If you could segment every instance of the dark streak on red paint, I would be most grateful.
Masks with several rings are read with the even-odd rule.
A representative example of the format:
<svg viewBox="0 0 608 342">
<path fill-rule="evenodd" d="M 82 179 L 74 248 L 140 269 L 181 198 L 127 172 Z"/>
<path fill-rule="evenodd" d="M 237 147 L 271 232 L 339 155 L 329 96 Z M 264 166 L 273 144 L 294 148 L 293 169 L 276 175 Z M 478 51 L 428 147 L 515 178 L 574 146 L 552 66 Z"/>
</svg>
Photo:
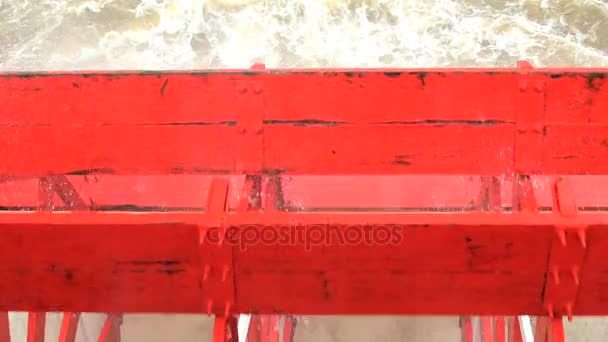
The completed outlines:
<svg viewBox="0 0 608 342">
<path fill-rule="evenodd" d="M 163 83 L 160 89 L 160 95 L 163 96 L 164 96 L 166 91 L 169 80 L 167 77 Z"/>
</svg>

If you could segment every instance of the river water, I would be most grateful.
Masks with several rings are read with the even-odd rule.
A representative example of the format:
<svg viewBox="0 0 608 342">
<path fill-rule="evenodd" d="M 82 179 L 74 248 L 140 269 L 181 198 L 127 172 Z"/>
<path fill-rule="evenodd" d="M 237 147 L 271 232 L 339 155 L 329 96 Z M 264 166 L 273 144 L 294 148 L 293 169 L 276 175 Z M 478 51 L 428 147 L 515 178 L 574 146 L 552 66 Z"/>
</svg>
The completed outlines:
<svg viewBox="0 0 608 342">
<path fill-rule="evenodd" d="M 608 66 L 608 0 L 291 0 L 0 0 L 0 70 L 155 69 L 192 69 L 248 67 L 256 62 L 263 62 L 269 67 L 405 67 L 458 66 L 513 66 L 518 59 L 527 59 L 537 66 Z"/>
</svg>

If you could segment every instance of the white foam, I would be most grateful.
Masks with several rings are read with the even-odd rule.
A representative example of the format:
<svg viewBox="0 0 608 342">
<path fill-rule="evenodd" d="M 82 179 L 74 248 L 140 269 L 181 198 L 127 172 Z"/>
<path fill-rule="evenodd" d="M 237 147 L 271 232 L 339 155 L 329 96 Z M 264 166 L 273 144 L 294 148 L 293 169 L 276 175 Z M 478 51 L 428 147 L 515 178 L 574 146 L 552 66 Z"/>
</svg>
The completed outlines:
<svg viewBox="0 0 608 342">
<path fill-rule="evenodd" d="M 132 1 L 84 0 L 0 1 L 0 16 L 8 19 L 0 23 L 0 32 L 9 31 L 8 38 L 0 38 L 0 69 L 172 69 L 241 68 L 262 61 L 269 67 L 406 67 L 459 66 L 513 66 L 518 59 L 529 59 L 537 66 L 552 65 L 608 66 L 608 47 L 588 43 L 598 41 L 598 30 L 608 22 L 608 5 L 601 0 L 537 1 L 521 0 L 498 5 L 492 0 L 352 0 L 348 1 L 326 0 L 141 0 L 138 4 Z M 594 13 L 589 19 L 596 21 L 589 29 L 584 30 L 565 18 L 574 11 Z M 81 34 L 78 27 L 86 28 Z"/>
</svg>

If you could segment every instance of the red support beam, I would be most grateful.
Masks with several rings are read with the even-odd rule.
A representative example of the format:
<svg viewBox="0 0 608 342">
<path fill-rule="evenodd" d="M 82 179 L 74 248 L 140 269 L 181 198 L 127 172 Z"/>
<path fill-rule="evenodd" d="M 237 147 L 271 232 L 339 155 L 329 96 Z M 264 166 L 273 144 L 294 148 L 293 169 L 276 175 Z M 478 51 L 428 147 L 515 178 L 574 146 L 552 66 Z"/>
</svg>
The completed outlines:
<svg viewBox="0 0 608 342">
<path fill-rule="evenodd" d="M 297 325 L 297 319 L 296 317 L 291 315 L 287 315 L 286 317 L 285 315 L 285 321 L 283 329 L 283 341 L 280 342 L 293 342 L 294 340 L 295 332 Z"/>
<path fill-rule="evenodd" d="M 472 320 L 470 316 L 463 316 L 461 317 L 460 318 L 460 325 L 462 333 L 461 340 L 463 342 L 474 342 L 474 336 L 473 329 Z"/>
<path fill-rule="evenodd" d="M 108 314 L 105 321 L 99 336 L 98 342 L 121 342 L 121 329 L 120 329 L 122 322 L 122 314 Z"/>
<path fill-rule="evenodd" d="M 232 315 L 228 316 L 216 316 L 214 323 L 213 338 L 213 342 L 238 342 L 237 319 Z"/>
<path fill-rule="evenodd" d="M 551 320 L 552 338 L 553 339 L 549 342 L 565 342 L 565 335 L 563 321 L 561 318 L 556 318 Z"/>
<path fill-rule="evenodd" d="M 517 316 L 512 316 L 510 319 L 509 325 L 508 340 L 510 342 L 522 342 L 522 335 L 521 328 L 519 320 Z"/>
<path fill-rule="evenodd" d="M 495 342 L 505 342 L 506 335 L 505 318 L 504 316 L 498 316 L 496 317 L 495 318 Z"/>
<path fill-rule="evenodd" d="M 45 338 L 45 330 L 46 312 L 28 312 L 28 323 L 27 338 L 27 342 L 44 342 Z"/>
<path fill-rule="evenodd" d="M 480 321 L 481 341 L 484 342 L 495 342 L 494 339 L 494 320 L 492 316 L 482 316 L 481 318 L 480 316 Z"/>
<path fill-rule="evenodd" d="M 60 329 L 59 338 L 59 342 L 74 342 L 76 338 L 76 334 L 79 322 L 80 317 L 80 313 L 68 312 L 63 313 L 62 321 Z"/>
</svg>

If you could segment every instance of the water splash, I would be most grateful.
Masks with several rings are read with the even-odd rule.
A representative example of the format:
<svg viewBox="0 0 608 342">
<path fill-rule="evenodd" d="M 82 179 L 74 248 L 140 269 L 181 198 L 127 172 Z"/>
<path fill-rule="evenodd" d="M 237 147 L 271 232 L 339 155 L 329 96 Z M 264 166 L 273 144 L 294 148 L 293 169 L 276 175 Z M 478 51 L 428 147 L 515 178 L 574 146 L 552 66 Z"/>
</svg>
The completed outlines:
<svg viewBox="0 0 608 342">
<path fill-rule="evenodd" d="M 12 70 L 83 69 L 185 69 L 248 67 L 261 60 L 269 67 L 404 67 L 457 66 L 513 66 L 518 59 L 527 59 L 539 66 L 608 66 L 608 4 L 599 0 L 567 0 L 547 1 L 517 0 L 429 0 L 155 0 L 39 0 L 0 1 L 0 69 Z"/>
</svg>

